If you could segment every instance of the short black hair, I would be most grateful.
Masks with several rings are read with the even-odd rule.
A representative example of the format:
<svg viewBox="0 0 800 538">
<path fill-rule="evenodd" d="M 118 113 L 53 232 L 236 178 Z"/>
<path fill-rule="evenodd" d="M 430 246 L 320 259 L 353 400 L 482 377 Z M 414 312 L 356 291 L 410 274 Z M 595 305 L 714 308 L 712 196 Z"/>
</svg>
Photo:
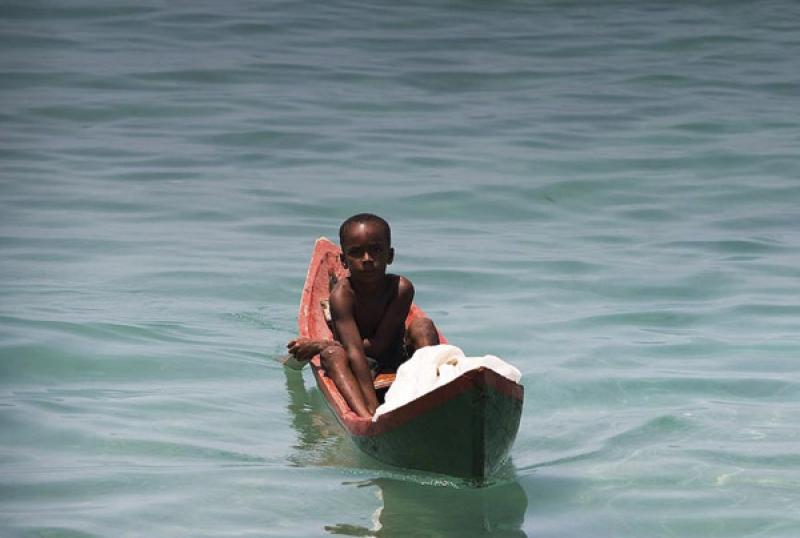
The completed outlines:
<svg viewBox="0 0 800 538">
<path fill-rule="evenodd" d="M 372 222 L 377 224 L 382 227 L 385 234 L 388 246 L 391 246 L 391 234 L 390 227 L 387 221 L 377 215 L 369 213 L 359 213 L 348 218 L 342 223 L 339 229 L 339 236 L 340 244 L 343 244 L 343 238 L 346 231 L 349 226 L 356 224 Z"/>
</svg>

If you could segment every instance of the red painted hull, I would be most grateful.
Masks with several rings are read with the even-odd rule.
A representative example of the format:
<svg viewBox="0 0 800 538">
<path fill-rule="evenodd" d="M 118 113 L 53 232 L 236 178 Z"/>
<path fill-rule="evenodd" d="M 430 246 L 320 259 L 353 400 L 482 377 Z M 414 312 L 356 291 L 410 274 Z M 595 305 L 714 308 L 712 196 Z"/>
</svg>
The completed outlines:
<svg viewBox="0 0 800 538">
<path fill-rule="evenodd" d="M 383 415 L 376 422 L 360 417 L 351 410 L 322 366 L 318 356 L 311 359 L 311 367 L 319 388 L 333 413 L 363 451 L 379 460 L 392 465 L 446 474 L 481 482 L 498 469 L 506 459 L 519 427 L 524 391 L 522 386 L 487 369 L 474 370 L 406 405 Z M 339 248 L 324 237 L 316 242 L 303 291 L 298 321 L 300 336 L 315 338 L 332 338 L 319 301 L 328 298 L 331 280 L 344 277 L 348 274 L 339 261 Z M 413 304 L 406 323 L 425 313 Z"/>
</svg>

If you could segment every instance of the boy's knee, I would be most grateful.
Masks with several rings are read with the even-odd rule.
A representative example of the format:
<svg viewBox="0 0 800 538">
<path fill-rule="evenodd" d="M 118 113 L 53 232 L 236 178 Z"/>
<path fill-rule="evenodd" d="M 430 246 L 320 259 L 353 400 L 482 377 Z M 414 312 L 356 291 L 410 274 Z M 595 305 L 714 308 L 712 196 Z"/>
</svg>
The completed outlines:
<svg viewBox="0 0 800 538">
<path fill-rule="evenodd" d="M 342 366 L 347 362 L 347 356 L 344 348 L 338 345 L 332 345 L 327 347 L 320 352 L 320 356 L 322 364 L 327 370 Z"/>
<path fill-rule="evenodd" d="M 438 332 L 432 320 L 426 317 L 414 319 L 408 326 L 408 335 L 412 345 L 416 349 L 426 346 L 439 344 L 439 339 Z"/>
<path fill-rule="evenodd" d="M 428 332 L 435 329 L 434 325 L 431 319 L 426 317 L 418 317 L 411 322 L 408 327 L 409 332 Z"/>
</svg>

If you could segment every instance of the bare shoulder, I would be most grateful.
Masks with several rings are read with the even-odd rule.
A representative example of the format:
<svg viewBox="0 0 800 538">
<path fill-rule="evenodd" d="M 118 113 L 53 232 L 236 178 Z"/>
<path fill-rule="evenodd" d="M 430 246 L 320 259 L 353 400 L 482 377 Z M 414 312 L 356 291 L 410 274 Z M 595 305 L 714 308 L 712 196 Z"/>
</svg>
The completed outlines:
<svg viewBox="0 0 800 538">
<path fill-rule="evenodd" d="M 331 291 L 330 296 L 331 307 L 342 309 L 342 307 L 352 306 L 355 299 L 355 294 L 348 279 L 344 278 L 338 281 Z"/>
<path fill-rule="evenodd" d="M 407 278 L 403 276 L 399 275 L 391 275 L 397 278 L 397 297 L 402 299 L 407 298 L 413 299 L 414 295 L 414 287 L 411 281 Z"/>
</svg>

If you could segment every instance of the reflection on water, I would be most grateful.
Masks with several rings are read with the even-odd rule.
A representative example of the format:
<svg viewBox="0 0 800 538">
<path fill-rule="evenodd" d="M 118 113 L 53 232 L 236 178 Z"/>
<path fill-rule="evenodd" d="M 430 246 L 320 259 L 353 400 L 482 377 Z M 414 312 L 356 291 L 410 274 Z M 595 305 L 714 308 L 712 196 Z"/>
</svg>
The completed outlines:
<svg viewBox="0 0 800 538">
<path fill-rule="evenodd" d="M 429 480 L 413 474 L 403 475 L 401 479 L 382 477 L 352 484 L 358 487 L 374 488 L 383 505 L 374 513 L 372 529 L 339 521 L 324 528 L 330 533 L 338 535 L 390 537 L 397 536 L 497 536 L 526 537 L 522 527 L 528 503 L 526 493 L 514 477 L 511 469 L 502 480 L 488 487 L 479 488 L 465 487 L 449 480 Z M 332 415 L 327 410 L 318 389 L 307 390 L 301 372 L 284 367 L 292 424 L 298 435 L 297 453 L 291 460 L 298 465 L 364 466 L 367 457 L 356 453 Z M 397 476 L 397 471 L 382 472 L 379 462 L 375 462 L 376 473 Z"/>
<path fill-rule="evenodd" d="M 360 487 L 377 487 L 383 505 L 373 517 L 374 525 L 372 529 L 341 523 L 324 527 L 331 534 L 354 536 L 398 537 L 414 536 L 505 537 L 526 537 L 522 527 L 528 502 L 525 492 L 516 480 L 482 488 L 458 488 L 425 484 L 395 479 L 380 478 L 357 484 Z"/>
<path fill-rule="evenodd" d="M 302 372 L 288 368 L 283 368 L 285 374 L 287 391 L 289 398 L 288 407 L 292 424 L 298 435 L 298 441 L 296 446 L 299 450 L 289 458 L 294 463 L 301 466 L 312 465 L 341 465 L 349 463 L 347 455 L 353 455 L 343 431 L 325 405 L 318 389 L 308 390 L 305 385 Z"/>
</svg>

